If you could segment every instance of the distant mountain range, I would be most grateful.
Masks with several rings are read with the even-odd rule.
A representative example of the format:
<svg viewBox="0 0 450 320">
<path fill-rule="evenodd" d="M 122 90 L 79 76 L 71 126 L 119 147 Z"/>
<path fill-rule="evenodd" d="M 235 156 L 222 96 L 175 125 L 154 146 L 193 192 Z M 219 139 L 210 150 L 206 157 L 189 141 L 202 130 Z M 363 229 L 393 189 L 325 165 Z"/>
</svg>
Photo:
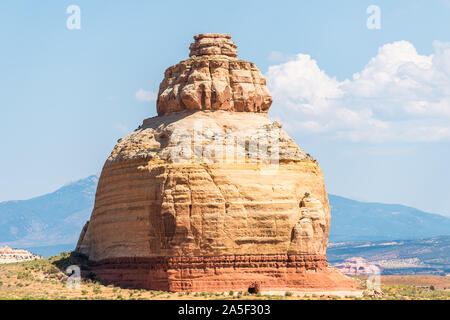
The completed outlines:
<svg viewBox="0 0 450 320">
<path fill-rule="evenodd" d="M 89 177 L 66 185 L 54 192 L 28 200 L 0 202 L 0 245 L 6 245 L 16 248 L 23 248 L 44 256 L 48 256 L 63 251 L 70 251 L 74 248 L 83 225 L 89 218 L 93 207 L 98 176 Z M 407 206 L 375 203 L 364 203 L 329 194 L 332 216 L 330 242 L 349 241 L 400 240 L 426 238 L 450 235 L 450 218 L 435 214 L 427 213 Z"/>
<path fill-rule="evenodd" d="M 93 207 L 98 177 L 90 175 L 90 177 L 68 184 L 51 193 L 27 200 L 0 202 L 0 244 L 15 248 L 23 248 L 35 253 L 46 256 L 64 251 L 72 250 L 77 242 L 80 231 L 83 225 L 89 218 Z"/>
<path fill-rule="evenodd" d="M 376 240 L 398 240 L 427 238 L 444 235 L 450 235 L 450 218 L 441 215 L 428 213 L 422 211 L 411 207 L 395 204 L 369 203 L 361 202 L 330 194 L 329 198 L 331 209 L 331 219 L 330 242 L 345 241 Z"/>
</svg>

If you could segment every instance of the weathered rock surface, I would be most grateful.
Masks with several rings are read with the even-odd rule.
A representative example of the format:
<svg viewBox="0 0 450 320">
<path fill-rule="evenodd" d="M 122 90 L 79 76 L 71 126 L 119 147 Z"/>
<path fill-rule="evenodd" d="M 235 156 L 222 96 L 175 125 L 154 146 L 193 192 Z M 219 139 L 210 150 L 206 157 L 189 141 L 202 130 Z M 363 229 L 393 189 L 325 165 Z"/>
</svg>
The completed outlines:
<svg viewBox="0 0 450 320">
<path fill-rule="evenodd" d="M 6 247 L 0 247 L 0 264 L 11 263 L 21 262 L 34 260 L 39 259 L 42 257 L 35 255 L 26 250 L 20 249 L 14 249 L 4 246 Z"/>
<path fill-rule="evenodd" d="M 253 112 L 268 112 L 272 99 L 266 87 L 266 80 L 257 67 L 253 63 L 237 59 L 236 46 L 229 35 L 215 34 L 201 34 L 195 37 L 195 42 L 190 46 L 191 51 L 189 59 L 167 69 L 163 80 L 160 85 L 157 106 L 158 115 L 187 110 L 219 110 Z"/>
<path fill-rule="evenodd" d="M 216 33 L 205 33 L 194 36 L 195 43 L 194 41 L 190 47 L 190 57 L 195 56 L 213 55 L 215 56 L 222 55 L 237 58 L 237 52 L 235 43 L 231 39 L 231 35 Z"/>
<path fill-rule="evenodd" d="M 89 224 L 87 237 L 95 231 L 96 241 L 90 244 L 89 255 L 94 260 L 130 255 L 143 257 L 154 256 L 255 254 L 262 252 L 269 254 L 287 253 L 325 255 L 327 243 L 330 213 L 321 171 L 316 161 L 305 154 L 286 133 L 278 128 L 264 115 L 253 113 L 207 112 L 196 112 L 191 114 L 162 116 L 146 120 L 141 128 L 120 141 L 105 164 L 98 187 L 93 217 Z M 275 129 L 279 129 L 278 146 L 280 153 L 279 164 L 274 175 L 258 154 L 251 155 L 248 150 L 249 140 Z M 209 149 L 218 139 L 221 135 L 228 148 L 234 148 L 233 158 L 226 159 L 225 145 L 221 155 L 205 157 L 216 148 Z M 197 131 L 198 146 L 202 150 L 195 150 L 191 139 L 184 145 L 180 145 L 185 137 L 194 137 L 195 124 L 201 122 L 204 135 Z M 117 221 L 127 218 L 118 234 L 115 224 L 110 224 L 111 219 Z M 189 156 L 176 162 L 175 156 L 182 156 L 181 152 Z M 123 215 L 127 212 L 133 212 L 132 219 Z M 127 242 L 130 237 L 134 239 L 132 243 Z M 305 198 L 306 191 L 312 194 Z"/>
<path fill-rule="evenodd" d="M 344 262 L 332 266 L 337 269 L 343 273 L 350 276 L 373 275 L 381 274 L 382 269 L 380 265 L 375 264 L 369 262 L 363 258 L 359 257 L 354 257 L 346 259 Z"/>
<path fill-rule="evenodd" d="M 90 222 L 84 227 L 76 250 L 88 256 L 93 270 L 104 282 L 161 290 L 184 291 L 246 290 L 257 283 L 262 291 L 355 290 L 357 285 L 337 271 L 327 266 L 326 253 L 330 222 L 330 211 L 323 176 L 317 162 L 298 147 L 277 122 L 273 122 L 259 108 L 233 111 L 233 108 L 213 111 L 202 102 L 198 108 L 189 108 L 180 100 L 171 100 L 171 108 L 166 104 L 167 92 L 176 90 L 180 80 L 172 81 L 171 71 L 167 71 L 158 100 L 159 116 L 145 120 L 139 128 L 118 142 L 105 164 L 99 181 L 94 208 Z M 195 63 L 197 55 L 209 63 L 222 59 L 236 59 L 223 54 L 232 47 L 228 36 L 216 35 L 199 35 L 192 47 L 190 63 Z M 207 48 L 216 46 L 219 39 L 226 49 L 219 55 Z"/>
</svg>

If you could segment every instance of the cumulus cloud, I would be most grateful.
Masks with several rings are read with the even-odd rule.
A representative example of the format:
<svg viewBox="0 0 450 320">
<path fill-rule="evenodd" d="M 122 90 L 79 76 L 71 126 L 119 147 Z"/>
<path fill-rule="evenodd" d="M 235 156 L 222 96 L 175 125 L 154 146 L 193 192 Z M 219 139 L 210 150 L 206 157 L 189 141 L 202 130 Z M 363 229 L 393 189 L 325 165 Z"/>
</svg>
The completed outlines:
<svg viewBox="0 0 450 320">
<path fill-rule="evenodd" d="M 139 89 L 135 94 L 136 101 L 137 100 L 141 102 L 149 102 L 156 101 L 157 97 L 157 94 L 153 93 L 155 92 L 145 90 L 143 89 Z"/>
<path fill-rule="evenodd" d="M 433 43 L 435 52 L 428 56 L 418 54 L 414 46 L 406 41 L 399 41 L 379 47 L 378 54 L 359 72 L 354 74 L 351 79 L 339 81 L 326 74 L 309 55 L 299 54 L 287 62 L 271 66 L 266 74 L 269 88 L 274 97 L 274 105 L 271 111 L 271 116 L 283 120 L 288 130 L 328 134 L 334 137 L 356 141 L 431 141 L 450 140 L 450 44 L 436 41 Z"/>
</svg>

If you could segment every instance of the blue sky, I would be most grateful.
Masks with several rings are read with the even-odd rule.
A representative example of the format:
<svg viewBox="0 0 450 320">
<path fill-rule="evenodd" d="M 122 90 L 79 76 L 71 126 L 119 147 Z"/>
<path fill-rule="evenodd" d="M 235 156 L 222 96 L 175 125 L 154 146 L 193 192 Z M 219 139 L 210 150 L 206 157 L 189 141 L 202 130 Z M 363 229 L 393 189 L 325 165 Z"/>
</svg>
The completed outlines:
<svg viewBox="0 0 450 320">
<path fill-rule="evenodd" d="M 0 133 L 2 138 L 2 155 L 0 159 L 0 201 L 28 198 L 52 191 L 65 183 L 98 173 L 117 140 L 138 126 L 143 119 L 156 115 L 155 102 L 136 99 L 136 92 L 156 93 L 166 68 L 186 58 L 193 35 L 204 32 L 230 33 L 238 47 L 239 57 L 256 63 L 267 77 L 274 100 L 270 115 L 283 121 L 288 132 L 304 150 L 317 158 L 324 171 L 328 192 L 359 200 L 398 203 L 414 206 L 424 210 L 450 215 L 450 144 L 447 132 L 450 126 L 448 80 L 450 29 L 450 0 L 423 1 L 189 1 L 32 1 L 0 1 Z M 67 7 L 72 3 L 81 7 L 81 30 L 67 30 Z M 381 8 L 381 30 L 368 30 L 366 8 L 373 3 Z M 360 92 L 366 92 L 367 85 L 374 85 L 381 90 L 361 96 Z M 322 114 L 312 116 L 307 111 L 308 106 L 316 107 Z M 335 120 L 347 112 L 353 112 L 355 116 L 344 117 L 341 124 Z M 384 69 L 393 60 L 397 61 L 394 69 Z M 286 89 L 276 86 L 288 80 Z M 380 76 L 392 78 L 380 83 Z M 392 103 L 398 96 L 401 103 Z"/>
</svg>

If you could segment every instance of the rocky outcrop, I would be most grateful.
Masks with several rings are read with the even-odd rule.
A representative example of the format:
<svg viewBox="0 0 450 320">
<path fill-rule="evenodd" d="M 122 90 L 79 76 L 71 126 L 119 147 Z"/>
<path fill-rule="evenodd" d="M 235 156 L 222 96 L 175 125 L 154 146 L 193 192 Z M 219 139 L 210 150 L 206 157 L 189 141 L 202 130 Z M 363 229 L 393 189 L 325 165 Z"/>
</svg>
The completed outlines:
<svg viewBox="0 0 450 320">
<path fill-rule="evenodd" d="M 337 269 L 343 273 L 350 276 L 373 275 L 381 274 L 382 269 L 380 265 L 375 264 L 369 262 L 363 258 L 359 257 L 352 257 L 347 259 L 343 262 L 332 266 Z"/>
<path fill-rule="evenodd" d="M 157 256 L 257 254 L 261 252 L 268 254 L 312 254 L 325 255 L 329 229 L 330 212 L 321 171 L 316 161 L 304 153 L 284 131 L 262 114 L 217 111 L 162 116 L 145 120 L 142 127 L 119 142 L 106 162 L 98 186 L 94 212 L 85 237 L 90 237 L 95 229 L 96 241 L 90 244 L 89 253 L 91 259 L 98 260 L 121 256 Z M 251 140 L 263 145 L 265 136 L 271 134 L 275 136 L 279 156 L 278 163 L 272 166 L 255 150 L 250 150 Z M 133 212 L 133 219 L 127 220 L 118 234 L 116 225 L 111 220 L 122 221 L 126 212 Z M 131 236 L 135 240 L 131 243 L 126 243 Z"/>
<path fill-rule="evenodd" d="M 271 121 L 263 110 L 268 109 L 271 99 L 268 93 L 260 97 L 258 101 L 268 101 L 264 108 L 251 99 L 257 91 L 240 97 L 252 108 L 235 109 L 241 103 L 232 96 L 230 108 L 210 108 L 212 100 L 201 100 L 197 107 L 188 108 L 182 94 L 169 95 L 183 89 L 189 76 L 181 76 L 185 63 L 194 65 L 200 60 L 212 64 L 222 61 L 245 64 L 234 59 L 229 35 L 198 35 L 191 49 L 191 58 L 175 67 L 178 71 L 169 69 L 162 84 L 158 100 L 159 116 L 145 120 L 137 130 L 119 141 L 104 165 L 98 185 L 94 209 L 90 220 L 83 230 L 76 251 L 89 257 L 92 269 L 104 282 L 158 290 L 191 291 L 259 290 L 263 292 L 285 291 L 356 290 L 357 285 L 334 269 L 328 267 L 326 257 L 330 220 L 330 210 L 322 172 L 316 160 L 301 150 L 282 128 L 281 123 Z M 199 82 L 193 80 L 192 85 L 203 90 L 213 79 L 209 76 Z M 226 82 L 232 93 L 234 81 Z M 234 73 L 223 71 L 226 79 Z M 185 75 L 197 74 L 195 70 Z"/>
<path fill-rule="evenodd" d="M 4 247 L 0 247 L 0 264 L 12 263 L 29 261 L 39 259 L 42 257 L 35 255 L 26 250 L 18 249 L 12 249 L 6 246 Z"/>
<path fill-rule="evenodd" d="M 160 85 L 157 106 L 158 115 L 187 110 L 218 110 L 252 112 L 268 112 L 272 99 L 266 87 L 266 81 L 257 67 L 253 63 L 237 59 L 236 46 L 229 35 L 215 34 L 201 34 L 195 37 L 195 42 L 190 46 L 191 51 L 189 59 L 167 69 L 163 80 Z"/>
<path fill-rule="evenodd" d="M 325 256 L 307 255 L 270 255 L 257 254 L 253 255 L 214 256 L 192 257 L 188 256 L 148 258 L 134 257 L 108 259 L 98 262 L 92 262 L 90 268 L 102 277 L 104 282 L 129 287 L 142 287 L 165 291 L 224 292 L 231 290 L 254 293 L 282 293 L 289 291 L 298 293 L 339 292 L 348 294 L 357 293 L 358 286 L 350 279 L 342 275 L 339 271 L 328 267 Z"/>
<path fill-rule="evenodd" d="M 195 42 L 193 42 L 190 47 L 190 57 L 195 57 L 211 55 L 216 57 L 221 55 L 229 57 L 236 58 L 237 56 L 237 52 L 235 43 L 231 39 L 231 35 L 226 34 L 214 33 L 205 33 L 194 36 Z"/>
</svg>

